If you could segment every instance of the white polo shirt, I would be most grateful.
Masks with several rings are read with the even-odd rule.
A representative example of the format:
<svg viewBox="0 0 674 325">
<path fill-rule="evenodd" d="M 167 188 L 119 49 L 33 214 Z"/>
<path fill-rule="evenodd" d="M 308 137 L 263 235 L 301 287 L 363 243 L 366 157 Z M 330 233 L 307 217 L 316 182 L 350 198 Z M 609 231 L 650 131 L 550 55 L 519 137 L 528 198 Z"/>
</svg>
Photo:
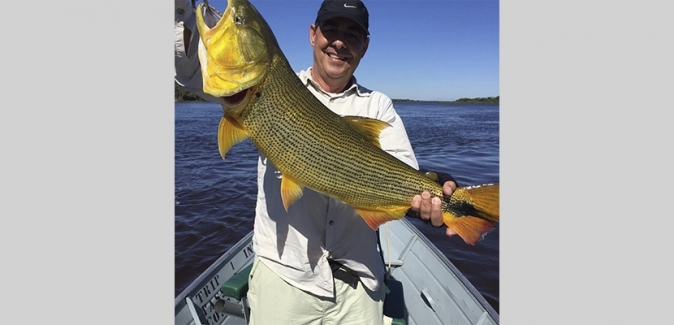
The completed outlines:
<svg viewBox="0 0 674 325">
<path fill-rule="evenodd" d="M 285 281 L 302 290 L 324 297 L 333 297 L 333 280 L 328 258 L 340 262 L 350 269 L 358 273 L 363 284 L 372 291 L 376 291 L 382 283 L 385 270 L 377 248 L 376 234 L 355 211 L 351 206 L 306 188 L 302 197 L 290 206 L 286 213 L 280 195 L 280 172 L 261 154 L 258 163 L 258 190 L 254 228 L 253 245 L 254 251 L 264 264 Z M 310 78 L 310 68 L 297 74 L 301 80 L 318 99 L 336 114 L 347 116 L 363 116 L 388 122 L 391 126 L 384 129 L 380 135 L 380 144 L 382 149 L 416 169 L 418 165 L 402 121 L 394 109 L 391 99 L 382 93 L 367 89 L 357 84 L 354 77 L 351 87 L 341 93 L 335 94 L 325 92 Z"/>
</svg>

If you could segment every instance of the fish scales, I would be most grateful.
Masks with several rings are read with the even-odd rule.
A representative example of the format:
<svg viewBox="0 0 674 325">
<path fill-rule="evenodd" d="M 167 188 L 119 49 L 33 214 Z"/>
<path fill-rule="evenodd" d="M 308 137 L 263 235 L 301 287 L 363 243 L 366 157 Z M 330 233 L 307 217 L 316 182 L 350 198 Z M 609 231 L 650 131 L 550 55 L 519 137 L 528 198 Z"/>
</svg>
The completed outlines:
<svg viewBox="0 0 674 325">
<path fill-rule="evenodd" d="M 326 109 L 318 110 L 313 108 L 323 106 L 311 93 L 297 90 L 305 87 L 284 61 L 277 57 L 272 63 L 269 76 L 256 90 L 264 96 L 251 100 L 250 107 L 241 116 L 241 120 L 251 140 L 260 150 L 283 174 L 291 177 L 316 190 L 350 203 L 355 207 L 389 206 L 405 206 L 410 204 L 410 196 L 418 195 L 420 187 L 437 195 L 442 195 L 442 189 L 438 184 L 422 176 L 410 177 L 410 172 L 417 172 L 413 168 L 385 152 L 366 140 L 362 135 L 341 120 L 340 116 Z M 265 125 L 260 121 L 275 121 L 270 125 Z M 388 170 L 383 170 L 380 166 L 387 166 Z M 383 186 L 387 191 L 378 190 Z"/>
</svg>

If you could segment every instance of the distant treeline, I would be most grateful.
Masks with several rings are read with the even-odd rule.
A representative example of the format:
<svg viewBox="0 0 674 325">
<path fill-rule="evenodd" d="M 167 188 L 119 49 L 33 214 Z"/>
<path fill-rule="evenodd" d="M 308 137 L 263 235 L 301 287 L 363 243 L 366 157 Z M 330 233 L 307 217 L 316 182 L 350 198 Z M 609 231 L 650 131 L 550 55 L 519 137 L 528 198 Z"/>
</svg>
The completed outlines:
<svg viewBox="0 0 674 325">
<path fill-rule="evenodd" d="M 497 97 L 493 97 L 465 98 L 461 98 L 457 100 L 456 100 L 452 102 L 463 103 L 499 103 L 499 96 L 495 96 Z"/>
<path fill-rule="evenodd" d="M 493 103 L 498 104 L 499 102 L 499 96 L 495 96 L 497 97 L 489 97 L 483 98 L 485 97 L 475 98 L 461 98 L 457 100 L 451 101 L 434 101 L 432 102 L 455 103 Z M 394 102 L 424 102 L 420 100 L 404 99 L 393 99 Z"/>
<path fill-rule="evenodd" d="M 198 96 L 193 94 L 190 92 L 186 90 L 176 82 L 174 82 L 175 88 L 175 92 L 174 99 L 175 97 L 175 102 L 198 101 L 205 101 L 205 100 Z"/>
<path fill-rule="evenodd" d="M 200 97 L 191 93 L 185 89 L 181 86 L 174 82 L 175 86 L 175 102 L 198 101 L 205 101 Z M 499 96 L 494 97 L 466 98 L 461 98 L 457 100 L 453 101 L 436 101 L 439 102 L 466 103 L 499 103 Z M 422 102 L 418 100 L 404 99 L 393 99 L 394 102 Z"/>
</svg>

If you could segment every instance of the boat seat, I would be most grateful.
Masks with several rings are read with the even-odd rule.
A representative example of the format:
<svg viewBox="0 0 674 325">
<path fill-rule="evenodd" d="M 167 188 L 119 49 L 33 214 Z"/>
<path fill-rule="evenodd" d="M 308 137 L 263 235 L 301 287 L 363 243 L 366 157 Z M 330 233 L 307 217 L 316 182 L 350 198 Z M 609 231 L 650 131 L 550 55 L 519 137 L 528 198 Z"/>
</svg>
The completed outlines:
<svg viewBox="0 0 674 325">
<path fill-rule="evenodd" d="M 231 277 L 220 286 L 220 293 L 217 301 L 214 305 L 214 310 L 218 313 L 223 313 L 243 318 L 248 324 L 250 315 L 250 308 L 246 296 L 248 289 L 248 277 L 252 269 L 253 263 L 242 269 Z"/>
<path fill-rule="evenodd" d="M 252 269 L 253 264 L 249 265 L 237 273 L 228 280 L 222 284 L 220 289 L 222 294 L 226 297 L 230 297 L 239 300 L 246 296 L 248 288 L 248 278 L 250 273 Z"/>
<path fill-rule="evenodd" d="M 244 301 L 248 290 L 248 280 L 253 264 L 250 264 L 221 285 L 220 290 L 223 296 L 235 299 L 238 301 Z M 406 322 L 404 318 L 396 318 L 385 316 L 385 324 L 398 325 L 406 325 Z M 393 283 L 394 288 L 392 291 L 387 284 L 386 289 L 387 300 L 393 298 L 388 294 L 402 295 L 401 288 L 398 289 L 396 284 L 400 284 L 399 283 Z M 400 304 L 401 299 L 393 299 Z M 246 309 L 246 319 L 248 319 L 248 312 Z"/>
</svg>

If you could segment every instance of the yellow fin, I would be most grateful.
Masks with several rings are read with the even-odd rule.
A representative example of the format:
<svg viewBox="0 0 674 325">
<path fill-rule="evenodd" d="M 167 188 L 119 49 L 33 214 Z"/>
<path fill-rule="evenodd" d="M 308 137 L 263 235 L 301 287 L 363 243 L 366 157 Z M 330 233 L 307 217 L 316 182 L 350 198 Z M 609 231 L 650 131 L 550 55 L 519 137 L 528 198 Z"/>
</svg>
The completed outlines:
<svg viewBox="0 0 674 325">
<path fill-rule="evenodd" d="M 472 216 L 457 217 L 446 212 L 442 214 L 445 225 L 454 231 L 468 244 L 473 245 L 480 240 L 490 231 L 494 228 L 494 224 L 491 222 L 484 219 Z"/>
<path fill-rule="evenodd" d="M 281 181 L 281 186 L 280 190 L 283 204 L 286 211 L 287 212 L 290 205 L 292 204 L 303 195 L 303 188 L 300 184 L 290 177 L 286 175 L 283 175 Z"/>
<path fill-rule="evenodd" d="M 379 120 L 375 119 L 357 116 L 343 116 L 342 119 L 351 126 L 358 132 L 362 135 L 369 141 L 378 147 L 380 147 L 379 141 L 380 131 L 391 125 L 389 123 Z"/>
<path fill-rule="evenodd" d="M 450 206 L 461 207 L 455 210 L 456 214 L 460 217 L 466 215 L 472 215 L 489 221 L 495 223 L 499 221 L 499 184 L 484 184 L 457 188 L 453 193 L 450 199 Z"/>
<path fill-rule="evenodd" d="M 480 213 L 480 217 L 485 218 L 493 222 L 499 222 L 499 205 L 500 201 L 499 196 L 499 184 L 485 184 L 487 185 L 482 185 L 466 187 L 466 189 L 470 194 L 471 199 L 476 210 Z"/>
<path fill-rule="evenodd" d="M 406 214 L 409 207 L 398 207 L 387 210 L 375 210 L 359 209 L 355 209 L 357 213 L 361 216 L 370 227 L 371 229 L 376 230 L 380 225 L 384 223 L 392 220 L 396 220 L 402 218 Z"/>
<path fill-rule="evenodd" d="M 443 213 L 443 221 L 446 225 L 457 233 L 467 244 L 473 245 L 480 240 L 490 231 L 494 229 L 495 224 L 499 222 L 499 184 L 486 184 L 476 186 L 460 187 L 455 190 L 447 203 L 448 207 Z"/>
<path fill-rule="evenodd" d="M 225 154 L 230 150 L 232 146 L 244 140 L 248 137 L 247 133 L 243 127 L 233 118 L 225 114 L 221 120 L 219 125 L 218 134 L 218 146 L 220 154 L 223 160 L 225 158 Z"/>
</svg>

